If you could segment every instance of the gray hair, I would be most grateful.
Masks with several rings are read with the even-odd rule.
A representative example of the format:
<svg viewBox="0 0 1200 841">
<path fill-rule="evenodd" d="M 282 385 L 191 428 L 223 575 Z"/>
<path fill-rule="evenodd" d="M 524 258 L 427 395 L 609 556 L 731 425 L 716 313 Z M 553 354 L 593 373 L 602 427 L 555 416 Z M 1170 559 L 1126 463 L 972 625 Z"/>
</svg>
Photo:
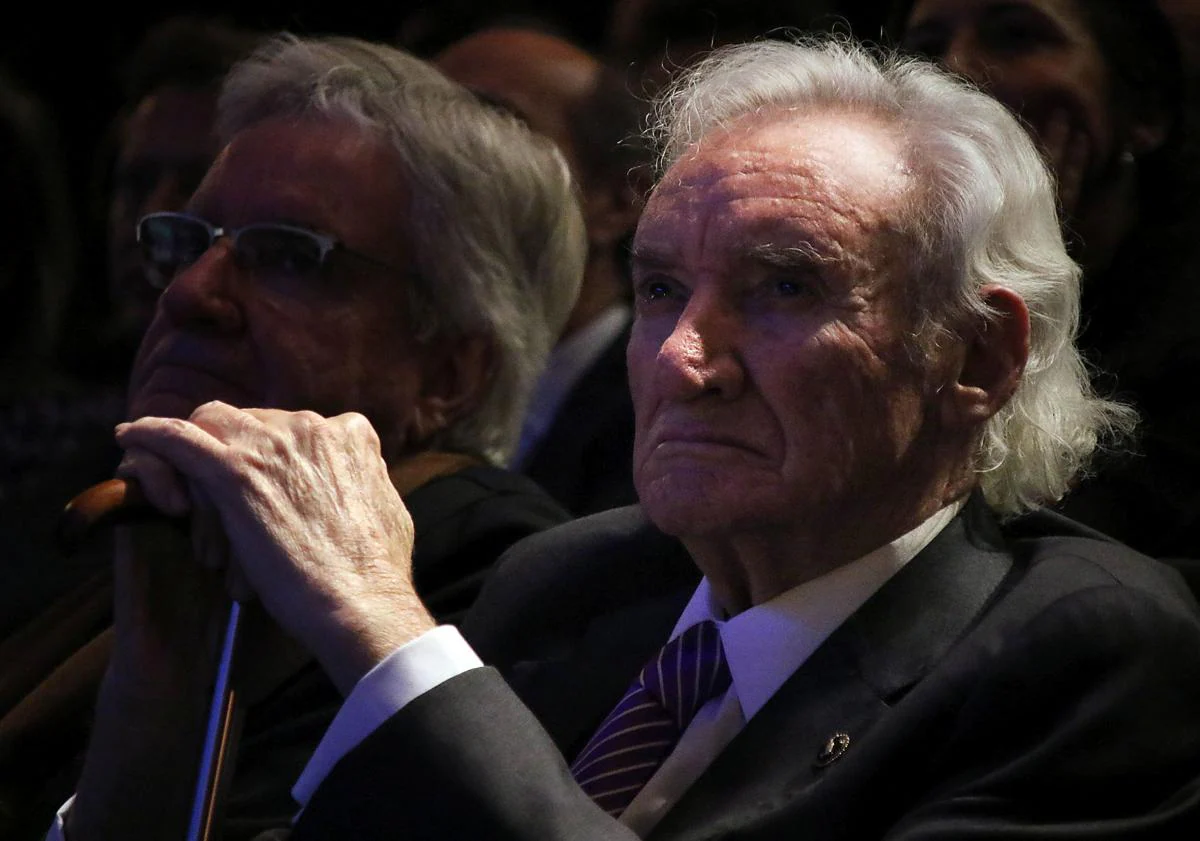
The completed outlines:
<svg viewBox="0 0 1200 841">
<path fill-rule="evenodd" d="M 348 38 L 299 39 L 285 34 L 269 41 L 228 75 L 220 98 L 217 129 L 222 141 L 268 117 L 314 117 L 347 120 L 388 141 L 403 165 L 412 189 L 408 217 L 396 220 L 397 234 L 409 237 L 415 252 L 416 276 L 409 282 L 413 323 L 419 337 L 481 335 L 491 341 L 495 357 L 489 382 L 478 409 L 456 420 L 427 444 L 479 455 L 503 463 L 515 444 L 530 391 L 575 302 L 587 249 L 583 219 L 567 164 L 551 142 L 535 135 L 517 118 L 480 100 L 424 62 L 391 47 Z"/>
<path fill-rule="evenodd" d="M 807 39 L 795 43 L 759 42 L 716 51 L 673 85 L 658 102 L 651 132 L 659 146 L 662 171 L 703 141 L 705 135 L 747 117 L 802 119 L 804 110 L 844 111 L 874 116 L 895 129 L 905 145 L 906 163 L 916 177 L 918 197 L 897 224 L 912 242 L 913 304 L 921 314 L 912 339 L 923 354 L 973 319 L 996 317 L 978 293 L 986 285 L 1004 286 L 1024 299 L 1031 321 L 1029 356 L 1020 384 L 1010 401 L 984 425 L 975 455 L 975 470 L 988 503 L 1000 513 L 1013 514 L 1061 498 L 1104 437 L 1128 434 L 1137 420 L 1133 409 L 1098 397 L 1091 387 L 1084 362 L 1074 344 L 1079 322 L 1080 270 L 1067 254 L 1058 221 L 1052 177 L 1025 131 L 1000 103 L 926 62 L 868 50 L 845 39 Z"/>
</svg>

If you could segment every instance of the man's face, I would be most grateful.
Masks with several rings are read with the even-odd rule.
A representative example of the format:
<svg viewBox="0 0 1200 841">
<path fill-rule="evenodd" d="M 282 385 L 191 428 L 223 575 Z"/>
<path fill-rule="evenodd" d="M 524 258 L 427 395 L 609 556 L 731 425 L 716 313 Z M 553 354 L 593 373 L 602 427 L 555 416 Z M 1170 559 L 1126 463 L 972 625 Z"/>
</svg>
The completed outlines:
<svg viewBox="0 0 1200 841">
<path fill-rule="evenodd" d="M 906 49 L 925 55 L 974 82 L 1020 116 L 1050 157 L 1049 163 L 1058 171 L 1068 164 L 1085 168 L 1086 178 L 1109 177 L 1115 160 L 1127 142 L 1122 121 L 1114 111 L 1112 83 L 1102 48 L 1089 27 L 1083 7 L 1087 0 L 916 0 L 907 22 L 903 43 Z M 1067 131 L 1080 150 L 1073 161 L 1061 160 L 1055 135 Z"/>
<path fill-rule="evenodd" d="M 814 114 L 744 122 L 710 137 L 669 171 L 651 197 L 637 233 L 633 267 L 636 317 L 627 357 L 636 412 L 635 483 L 650 518 L 666 531 L 686 538 L 801 529 L 811 537 L 831 528 L 873 547 L 892 538 L 886 532 L 909 515 L 910 493 L 930 471 L 932 423 L 926 418 L 931 388 L 905 348 L 907 255 L 892 222 L 912 193 L 896 140 L 878 124 L 846 114 Z"/>
<path fill-rule="evenodd" d="M 327 416 L 355 410 L 366 415 L 378 429 L 387 456 L 402 445 L 421 387 L 425 348 L 413 340 L 406 309 L 403 274 L 335 249 L 315 276 L 301 276 L 243 268 L 235 259 L 231 238 L 223 236 L 195 262 L 178 273 L 166 289 L 135 361 L 130 387 L 129 416 L 151 415 L 185 417 L 197 406 L 214 398 L 242 407 L 309 409 Z M 345 122 L 267 120 L 243 131 L 221 152 L 186 210 L 226 230 L 263 222 L 287 223 L 332 236 L 350 249 L 401 269 L 412 265 L 401 227 L 407 213 L 407 186 L 400 165 L 386 145 Z"/>
<path fill-rule="evenodd" d="M 109 217 L 109 273 L 110 295 L 119 323 L 140 335 L 153 316 L 158 291 L 148 283 L 134 233 L 137 220 L 148 212 L 180 210 L 199 184 L 219 149 L 213 130 L 217 90 L 166 87 L 143 98 L 124 126 L 116 163 Z"/>
</svg>

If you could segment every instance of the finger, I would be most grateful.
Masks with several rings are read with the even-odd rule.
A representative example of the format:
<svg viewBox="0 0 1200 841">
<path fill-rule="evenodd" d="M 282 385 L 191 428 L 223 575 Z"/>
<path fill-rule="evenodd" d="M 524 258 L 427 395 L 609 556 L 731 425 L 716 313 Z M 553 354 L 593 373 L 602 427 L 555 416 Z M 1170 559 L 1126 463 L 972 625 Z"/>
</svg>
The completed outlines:
<svg viewBox="0 0 1200 841">
<path fill-rule="evenodd" d="M 304 424 L 315 425 L 326 422 L 326 418 L 318 413 L 310 410 L 289 411 L 274 409 L 252 408 L 240 409 L 239 411 L 265 425 L 281 428 L 290 427 L 294 421 L 298 421 Z"/>
<path fill-rule="evenodd" d="M 119 477 L 136 479 L 140 485 L 144 496 L 151 505 L 169 516 L 179 517 L 187 514 L 191 508 L 191 502 L 184 479 L 171 465 L 151 452 L 136 447 L 126 450 L 116 472 Z"/>
<path fill-rule="evenodd" d="M 174 470 L 191 479 L 219 474 L 226 445 L 212 434 L 189 421 L 173 418 L 144 417 L 134 421 L 118 425 L 116 431 L 116 442 L 124 449 L 141 449 L 168 463 Z"/>
<path fill-rule="evenodd" d="M 311 453 L 315 447 L 320 448 L 320 441 L 338 441 L 339 426 L 330 419 L 310 410 L 290 411 L 267 409 L 248 409 L 242 411 L 258 426 L 259 438 L 273 438 L 288 449 L 297 449 Z"/>
<path fill-rule="evenodd" d="M 218 401 L 209 401 L 196 408 L 189 417 L 189 421 L 201 429 L 208 432 L 220 441 L 230 443 L 256 431 L 262 424 L 253 412 Z"/>
</svg>

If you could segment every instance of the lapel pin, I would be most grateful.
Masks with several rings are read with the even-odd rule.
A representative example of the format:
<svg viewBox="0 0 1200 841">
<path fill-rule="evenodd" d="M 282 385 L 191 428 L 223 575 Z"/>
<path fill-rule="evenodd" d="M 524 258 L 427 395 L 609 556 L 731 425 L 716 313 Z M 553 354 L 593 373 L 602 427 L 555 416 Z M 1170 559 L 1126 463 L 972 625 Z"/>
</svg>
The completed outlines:
<svg viewBox="0 0 1200 841">
<path fill-rule="evenodd" d="M 815 762 L 815 767 L 822 768 L 828 766 L 842 757 L 850 746 L 850 738 L 848 734 L 842 732 L 838 732 L 829 737 L 817 755 Z"/>
</svg>

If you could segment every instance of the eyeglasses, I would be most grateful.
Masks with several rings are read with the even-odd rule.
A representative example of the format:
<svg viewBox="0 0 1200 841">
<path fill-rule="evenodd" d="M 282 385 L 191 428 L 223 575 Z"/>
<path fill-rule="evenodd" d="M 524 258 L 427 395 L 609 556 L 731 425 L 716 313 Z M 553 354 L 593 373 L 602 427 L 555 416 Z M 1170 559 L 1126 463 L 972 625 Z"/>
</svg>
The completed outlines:
<svg viewBox="0 0 1200 841">
<path fill-rule="evenodd" d="M 333 237 L 295 226 L 279 223 L 257 223 L 234 229 L 221 228 L 188 213 L 157 212 L 142 217 L 137 224 L 137 240 L 149 269 L 148 278 L 156 288 L 165 288 L 179 271 L 195 262 L 221 237 L 230 237 L 238 265 L 246 269 L 297 277 L 310 277 L 319 272 L 332 252 L 344 253 L 390 271 L 403 271 L 396 267 L 349 248 Z"/>
</svg>

